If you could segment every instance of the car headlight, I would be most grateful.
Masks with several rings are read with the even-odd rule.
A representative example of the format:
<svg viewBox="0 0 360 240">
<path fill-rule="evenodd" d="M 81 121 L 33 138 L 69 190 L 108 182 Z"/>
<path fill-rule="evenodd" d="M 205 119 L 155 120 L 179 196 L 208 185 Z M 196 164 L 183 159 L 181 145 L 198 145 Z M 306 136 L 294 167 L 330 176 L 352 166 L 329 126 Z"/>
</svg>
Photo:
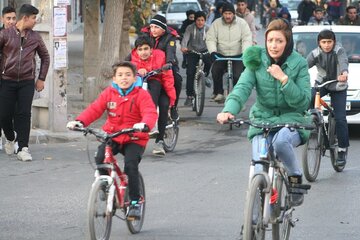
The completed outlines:
<svg viewBox="0 0 360 240">
<path fill-rule="evenodd" d="M 172 25 L 178 24 L 182 24 L 182 22 L 178 20 L 172 19 L 167 19 L 167 24 L 171 25 L 174 24 Z"/>
</svg>

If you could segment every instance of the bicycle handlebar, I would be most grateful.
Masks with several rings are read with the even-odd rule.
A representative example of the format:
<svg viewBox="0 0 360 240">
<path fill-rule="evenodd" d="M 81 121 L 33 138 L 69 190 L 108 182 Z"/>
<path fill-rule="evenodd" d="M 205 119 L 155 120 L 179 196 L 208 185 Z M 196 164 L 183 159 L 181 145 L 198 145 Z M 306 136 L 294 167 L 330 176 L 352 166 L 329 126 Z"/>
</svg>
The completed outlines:
<svg viewBox="0 0 360 240">
<path fill-rule="evenodd" d="M 326 81 L 320 84 L 320 82 L 316 81 L 315 82 L 314 87 L 316 88 L 320 88 L 325 86 L 329 84 L 334 82 L 338 82 L 338 80 L 334 79 L 336 80 L 332 80 Z"/>
<path fill-rule="evenodd" d="M 229 61 L 227 60 L 236 61 L 241 61 L 243 60 L 242 56 L 240 57 L 227 57 L 219 56 L 215 54 L 215 61 Z"/>
<path fill-rule="evenodd" d="M 202 53 L 200 52 L 198 52 L 194 50 L 189 50 L 188 53 L 192 53 L 196 54 L 200 56 L 202 55 L 203 56 L 209 54 L 211 54 L 207 51 Z"/>
<path fill-rule="evenodd" d="M 264 130 L 269 131 L 273 129 L 285 127 L 289 128 L 298 129 L 312 130 L 315 129 L 315 126 L 307 124 L 295 123 L 274 123 L 260 122 L 262 123 L 257 122 L 253 122 L 249 120 L 239 119 L 235 119 L 233 120 L 229 120 L 228 123 L 233 125 L 237 127 L 239 127 L 244 124 L 249 125 L 254 127 L 263 129 Z"/>
<path fill-rule="evenodd" d="M 149 132 L 149 129 L 146 125 L 145 129 L 141 130 L 133 128 L 126 128 L 111 134 L 107 133 L 102 130 L 97 128 L 85 127 L 75 127 L 71 130 L 83 132 L 85 136 L 90 133 L 91 134 L 95 136 L 97 138 L 102 140 L 106 142 L 108 140 L 116 137 L 123 134 L 127 134 L 137 132 Z"/>
<path fill-rule="evenodd" d="M 147 73 L 142 77 L 141 77 L 143 81 L 146 81 L 148 78 L 158 74 L 162 72 L 163 71 L 170 70 L 172 68 L 172 64 L 169 63 L 164 65 L 161 68 L 155 69 Z"/>
</svg>

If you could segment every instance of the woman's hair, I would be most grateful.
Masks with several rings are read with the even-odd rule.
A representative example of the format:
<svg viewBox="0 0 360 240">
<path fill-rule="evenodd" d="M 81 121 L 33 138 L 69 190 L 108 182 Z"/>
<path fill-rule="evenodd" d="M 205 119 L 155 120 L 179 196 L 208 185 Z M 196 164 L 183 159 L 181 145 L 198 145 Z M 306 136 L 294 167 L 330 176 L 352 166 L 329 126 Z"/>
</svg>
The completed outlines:
<svg viewBox="0 0 360 240">
<path fill-rule="evenodd" d="M 318 42 L 323 39 L 330 39 L 334 40 L 335 43 L 336 41 L 336 37 L 334 32 L 330 30 L 326 29 L 322 30 L 318 35 L 318 39 L 317 37 Z"/>
<path fill-rule="evenodd" d="M 292 29 L 291 24 L 285 19 L 281 18 L 277 18 L 273 20 L 268 24 L 265 34 L 265 43 L 267 46 L 267 37 L 269 32 L 274 31 L 281 31 L 284 35 L 286 39 L 286 45 L 283 54 L 279 60 L 276 64 L 280 65 L 280 66 L 284 63 L 288 56 L 292 53 L 294 46 L 293 38 L 292 33 Z M 270 58 L 272 63 L 274 63 L 274 60 Z"/>
<path fill-rule="evenodd" d="M 119 67 L 126 67 L 131 69 L 133 73 L 134 77 L 136 75 L 137 71 L 137 70 L 135 65 L 128 61 L 120 61 L 118 62 L 117 62 L 112 65 L 113 75 L 114 77 L 116 74 L 116 72 Z"/>
</svg>

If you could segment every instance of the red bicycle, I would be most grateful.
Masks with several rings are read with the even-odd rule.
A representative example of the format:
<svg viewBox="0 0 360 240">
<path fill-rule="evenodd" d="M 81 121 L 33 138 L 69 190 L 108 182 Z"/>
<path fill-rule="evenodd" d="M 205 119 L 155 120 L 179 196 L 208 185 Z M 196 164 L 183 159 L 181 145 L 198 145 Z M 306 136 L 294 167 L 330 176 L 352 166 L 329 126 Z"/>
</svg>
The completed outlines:
<svg viewBox="0 0 360 240">
<path fill-rule="evenodd" d="M 126 129 L 110 134 L 106 133 L 100 129 L 90 128 L 76 127 L 72 130 L 84 132 L 85 137 L 88 134 L 92 134 L 100 141 L 106 143 L 104 163 L 96 166 L 95 173 L 95 179 L 92 185 L 88 202 L 88 221 L 91 240 L 108 240 L 111 232 L 112 217 L 115 216 L 125 221 L 130 232 L 133 234 L 140 232 L 144 221 L 146 201 L 145 200 L 145 186 L 143 178 L 139 171 L 139 188 L 141 197 L 140 201 L 141 207 L 141 217 L 136 219 L 127 217 L 130 204 L 130 200 L 128 192 L 128 179 L 126 174 L 120 168 L 116 159 L 112 153 L 112 140 L 113 138 L 123 134 L 129 134 L 140 130 L 132 128 Z M 109 175 L 100 175 L 99 169 L 103 169 L 107 170 Z M 147 129 L 143 131 L 149 131 Z"/>
</svg>

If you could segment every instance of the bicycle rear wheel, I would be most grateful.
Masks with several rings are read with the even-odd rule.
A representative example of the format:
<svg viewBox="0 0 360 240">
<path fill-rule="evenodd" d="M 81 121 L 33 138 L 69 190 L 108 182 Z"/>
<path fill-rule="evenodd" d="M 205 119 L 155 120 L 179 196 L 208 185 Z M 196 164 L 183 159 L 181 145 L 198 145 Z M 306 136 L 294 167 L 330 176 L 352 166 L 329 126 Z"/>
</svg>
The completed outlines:
<svg viewBox="0 0 360 240">
<path fill-rule="evenodd" d="M 108 185 L 107 181 L 102 180 L 98 179 L 93 185 L 90 194 L 88 204 L 88 216 L 90 236 L 91 240 L 108 240 L 110 236 L 111 230 L 112 218 L 113 214 L 108 212 L 107 211 L 107 198 L 108 196 L 107 191 Z"/>
<path fill-rule="evenodd" d="M 205 78 L 204 73 L 202 73 L 200 72 L 194 82 L 195 92 L 195 108 L 196 114 L 197 116 L 201 116 L 203 112 L 205 99 Z"/>
<path fill-rule="evenodd" d="M 265 195 L 264 189 L 266 188 L 267 184 L 264 175 L 256 175 L 251 181 L 250 187 L 248 192 L 247 197 L 245 204 L 244 224 L 244 228 L 243 239 L 248 240 L 261 240 L 265 239 L 265 228 L 263 220 L 263 210 Z"/>
<path fill-rule="evenodd" d="M 164 150 L 167 152 L 171 152 L 174 150 L 177 143 L 177 142 L 179 131 L 178 123 L 175 121 L 169 120 L 169 122 L 167 126 L 166 125 L 164 140 Z"/>
<path fill-rule="evenodd" d="M 313 130 L 311 131 L 310 136 L 307 142 L 304 146 L 302 156 L 302 164 L 305 178 L 310 182 L 314 182 L 316 179 L 318 175 L 320 166 L 321 158 L 323 143 L 322 126 L 319 123 L 318 117 L 314 115 L 313 116 L 313 122 L 315 126 L 318 126 Z"/>
<path fill-rule="evenodd" d="M 275 181 L 275 188 L 277 192 L 278 195 L 276 203 L 272 204 L 271 219 L 273 223 L 272 226 L 272 236 L 273 240 L 288 240 L 290 235 L 291 225 L 290 226 L 291 215 L 290 218 L 285 218 L 284 219 L 285 213 L 289 208 L 290 210 L 290 206 L 288 202 L 287 191 L 283 176 L 282 175 L 278 175 Z"/>
<path fill-rule="evenodd" d="M 228 95 L 229 95 L 233 88 L 233 80 L 234 79 L 230 78 L 227 74 L 226 77 L 223 78 L 224 84 L 223 83 L 224 89 L 224 95 L 225 99 L 226 99 Z"/>
<path fill-rule="evenodd" d="M 331 163 L 333 167 L 333 169 L 337 172 L 342 172 L 345 167 L 346 166 L 339 166 L 337 165 L 338 151 L 338 142 L 336 132 L 335 126 L 336 128 L 336 122 L 334 117 L 332 113 L 331 112 L 328 116 L 328 129 L 329 139 L 330 153 Z"/>
<path fill-rule="evenodd" d="M 141 203 L 141 215 L 140 219 L 132 220 L 130 220 L 126 219 L 127 226 L 129 230 L 132 234 L 135 234 L 140 232 L 144 221 L 146 205 L 145 188 L 145 186 L 143 178 L 140 172 L 139 173 L 139 185 L 140 195 L 142 196 Z M 128 193 L 128 188 L 125 195 L 125 202 L 130 203 L 130 201 Z"/>
</svg>

